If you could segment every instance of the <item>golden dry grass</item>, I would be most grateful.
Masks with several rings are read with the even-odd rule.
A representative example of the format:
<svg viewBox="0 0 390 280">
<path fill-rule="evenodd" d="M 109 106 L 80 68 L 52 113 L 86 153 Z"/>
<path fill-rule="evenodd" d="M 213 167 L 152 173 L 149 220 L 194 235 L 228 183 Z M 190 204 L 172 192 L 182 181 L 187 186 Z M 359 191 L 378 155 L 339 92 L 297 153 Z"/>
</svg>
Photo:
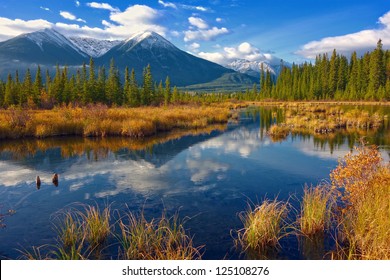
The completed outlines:
<svg viewBox="0 0 390 280">
<path fill-rule="evenodd" d="M 286 233 L 287 224 L 285 220 L 288 212 L 288 204 L 286 203 L 275 200 L 274 201 L 264 200 L 261 204 L 255 207 L 254 209 L 250 208 L 245 212 L 240 213 L 239 216 L 244 225 L 244 228 L 238 231 L 238 237 L 237 235 L 236 245 L 240 245 L 244 251 L 252 250 L 259 251 L 264 251 L 268 248 L 277 246 L 280 240 Z"/>
<path fill-rule="evenodd" d="M 24 110 L 18 109 L 0 110 L 0 139 L 10 138 L 33 137 L 41 138 L 54 136 L 71 135 L 90 137 L 121 136 L 136 138 L 141 138 L 151 136 L 163 131 L 171 131 L 177 129 L 186 129 L 203 128 L 211 124 L 226 123 L 230 115 L 228 105 L 214 106 L 182 106 L 160 107 L 120 108 L 109 108 L 103 105 L 96 105 L 83 108 L 61 107 L 50 110 Z"/>
</svg>

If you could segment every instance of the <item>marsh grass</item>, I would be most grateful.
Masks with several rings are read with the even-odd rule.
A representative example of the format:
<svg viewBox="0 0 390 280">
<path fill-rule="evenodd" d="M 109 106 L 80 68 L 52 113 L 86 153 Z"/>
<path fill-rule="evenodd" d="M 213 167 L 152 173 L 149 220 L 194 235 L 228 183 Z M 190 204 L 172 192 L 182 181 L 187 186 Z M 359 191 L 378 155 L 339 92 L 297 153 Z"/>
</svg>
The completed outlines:
<svg viewBox="0 0 390 280">
<path fill-rule="evenodd" d="M 239 216 L 245 227 L 237 232 L 237 238 L 235 241 L 236 245 L 242 246 L 243 251 L 255 250 L 258 251 L 266 251 L 268 248 L 278 246 L 279 240 L 287 234 L 288 225 L 286 221 L 288 210 L 288 203 L 281 202 L 276 200 L 273 201 L 265 200 L 253 209 L 250 206 L 247 211 L 239 213 Z"/>
<path fill-rule="evenodd" d="M 278 128 L 273 128 L 273 131 L 269 130 L 269 134 L 272 136 L 298 132 L 305 130 L 313 134 L 320 135 L 322 134 L 327 135 L 344 130 L 365 130 L 369 129 L 374 130 L 382 126 L 387 116 L 380 110 L 373 112 L 368 111 L 364 109 L 350 109 L 348 110 L 334 104 L 321 104 L 299 103 L 288 103 L 283 105 L 285 112 L 285 118 L 284 122 L 277 125 Z M 289 130 L 285 132 L 284 130 Z"/>
<path fill-rule="evenodd" d="M 93 206 L 87 205 L 89 206 L 85 206 L 85 214 L 81 213 L 84 224 L 86 236 L 86 239 L 92 247 L 97 247 L 103 245 L 106 241 L 111 232 L 110 217 L 110 213 L 111 211 L 109 205 L 102 210 L 100 210 L 98 206 Z"/>
<path fill-rule="evenodd" d="M 60 107 L 49 110 L 24 110 L 11 108 L 7 110 L 0 110 L 0 139 L 10 138 L 33 137 L 42 138 L 55 136 L 74 135 L 88 137 L 122 136 L 134 138 L 140 138 L 152 136 L 159 132 L 171 131 L 175 129 L 184 129 L 203 128 L 211 124 L 227 123 L 230 114 L 228 105 L 214 106 L 196 106 L 192 105 L 161 107 L 119 108 L 109 108 L 103 105 L 97 104 L 82 108 L 74 107 Z"/>
<path fill-rule="evenodd" d="M 123 259 L 146 260 L 178 260 L 201 259 L 201 247 L 195 247 L 191 238 L 184 228 L 184 222 L 179 220 L 178 213 L 169 218 L 163 213 L 161 217 L 147 220 L 142 213 L 138 216 L 129 211 L 122 214 L 112 223 L 111 218 L 111 206 L 107 206 L 102 210 L 96 205 L 84 205 L 80 207 L 58 212 L 55 218 L 56 223 L 54 228 L 57 234 L 56 243 L 42 246 L 20 251 L 23 259 L 50 259 L 71 260 L 104 259 L 107 247 L 116 248 L 118 245 L 118 258 Z M 108 244 L 114 240 L 119 241 Z"/>
<path fill-rule="evenodd" d="M 334 195 L 328 184 L 322 184 L 314 188 L 313 186 L 309 187 L 306 185 L 304 189 L 304 195 L 301 204 L 300 216 L 298 217 L 299 231 L 305 235 L 311 235 L 315 234 L 322 233 L 330 227 L 331 223 L 332 215 L 332 211 L 335 204 Z"/>
<path fill-rule="evenodd" d="M 118 238 L 121 247 L 119 255 L 121 259 L 138 260 L 184 260 L 201 259 L 202 255 L 200 251 L 202 247 L 195 247 L 191 237 L 187 235 L 182 223 L 179 220 L 177 214 L 168 219 L 163 212 L 162 218 L 147 220 L 142 212 L 138 217 L 132 213 L 128 213 L 119 220 L 120 234 Z"/>
<path fill-rule="evenodd" d="M 289 127 L 285 125 L 280 125 L 274 124 L 272 125 L 271 125 L 267 133 L 270 135 L 271 140 L 274 142 L 282 141 L 286 139 L 290 132 L 290 128 Z"/>
<path fill-rule="evenodd" d="M 352 196 L 354 200 L 349 200 L 350 204 L 341 210 L 340 217 L 340 228 L 337 251 L 338 257 L 349 259 L 375 259 L 379 260 L 390 259 L 390 167 L 388 164 L 378 168 L 368 184 L 364 186 L 366 188 L 359 193 L 361 197 Z M 347 196 L 351 196 L 350 192 Z"/>
</svg>

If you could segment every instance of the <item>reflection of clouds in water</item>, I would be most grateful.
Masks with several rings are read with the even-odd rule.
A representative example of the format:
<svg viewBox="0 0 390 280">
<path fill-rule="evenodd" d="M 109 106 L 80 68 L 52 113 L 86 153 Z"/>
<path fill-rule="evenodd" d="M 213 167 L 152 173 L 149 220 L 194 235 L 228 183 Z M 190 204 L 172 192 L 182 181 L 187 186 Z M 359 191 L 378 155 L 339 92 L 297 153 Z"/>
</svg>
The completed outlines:
<svg viewBox="0 0 390 280">
<path fill-rule="evenodd" d="M 229 169 L 229 165 L 209 160 L 203 160 L 205 161 L 189 159 L 187 161 L 187 166 L 189 170 L 190 170 L 192 174 L 190 180 L 195 183 L 206 181 L 212 174 L 216 173 L 225 172 Z"/>
<path fill-rule="evenodd" d="M 201 149 L 218 149 L 222 151 L 227 154 L 228 153 L 232 154 L 236 153 L 244 158 L 248 158 L 253 152 L 258 150 L 262 146 L 266 146 L 270 145 L 270 140 L 266 139 L 261 140 L 258 130 L 249 130 L 246 128 L 240 128 L 225 134 L 220 137 L 211 139 L 200 144 Z"/>
<path fill-rule="evenodd" d="M 328 143 L 326 143 L 324 147 L 316 147 L 314 144 L 314 139 L 310 137 L 310 140 L 302 141 L 296 141 L 292 143 L 294 147 L 303 153 L 309 156 L 316 157 L 323 159 L 340 159 L 344 157 L 347 153 L 351 151 L 351 150 L 347 143 L 338 146 L 331 151 Z M 381 149 L 380 148 L 380 152 L 384 162 L 388 162 L 390 158 L 388 151 Z"/>
<path fill-rule="evenodd" d="M 0 185 L 7 187 L 12 187 L 23 184 L 30 185 L 35 185 L 35 180 L 37 175 L 40 175 L 41 180 L 42 184 L 51 183 L 51 178 L 52 174 L 41 172 L 41 174 L 37 174 L 35 170 L 15 164 L 10 163 L 6 162 L 0 162 Z"/>
<path fill-rule="evenodd" d="M 323 159 L 337 159 L 341 158 L 347 154 L 350 150 L 350 149 L 347 144 L 340 145 L 331 152 L 330 147 L 329 149 L 329 144 L 327 144 L 323 147 L 315 147 L 313 138 L 308 139 L 310 140 L 300 141 L 294 141 L 292 144 L 296 149 L 309 156 L 313 157 L 317 157 Z"/>
</svg>

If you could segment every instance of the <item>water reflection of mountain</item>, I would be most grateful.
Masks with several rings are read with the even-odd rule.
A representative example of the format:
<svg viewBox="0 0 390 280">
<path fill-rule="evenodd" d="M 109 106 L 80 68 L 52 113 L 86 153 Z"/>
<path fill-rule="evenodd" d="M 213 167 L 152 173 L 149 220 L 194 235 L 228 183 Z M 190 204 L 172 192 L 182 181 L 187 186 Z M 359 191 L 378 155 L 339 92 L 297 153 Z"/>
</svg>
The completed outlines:
<svg viewBox="0 0 390 280">
<path fill-rule="evenodd" d="M 109 157 L 127 160 L 137 160 L 142 159 L 158 167 L 164 164 L 176 155 L 192 146 L 222 134 L 226 126 L 212 126 L 207 130 L 189 131 L 187 135 L 184 131 L 175 135 L 166 135 L 159 137 L 141 140 L 137 140 L 124 138 L 111 138 L 97 139 L 74 137 L 39 140 L 33 139 L 9 141 L 0 143 L 0 160 L 10 162 L 13 164 L 33 169 L 37 169 L 42 171 L 63 173 L 70 166 L 82 160 L 93 161 L 99 161 Z M 235 127 L 229 126 L 226 130 L 231 130 Z"/>
</svg>

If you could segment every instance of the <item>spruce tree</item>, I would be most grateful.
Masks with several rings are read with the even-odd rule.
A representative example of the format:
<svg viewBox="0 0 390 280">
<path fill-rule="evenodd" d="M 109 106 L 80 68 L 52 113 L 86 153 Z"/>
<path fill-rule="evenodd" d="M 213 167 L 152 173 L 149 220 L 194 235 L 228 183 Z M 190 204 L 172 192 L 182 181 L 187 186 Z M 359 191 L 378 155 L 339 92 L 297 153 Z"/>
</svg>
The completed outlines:
<svg viewBox="0 0 390 280">
<path fill-rule="evenodd" d="M 166 106 L 171 102 L 171 89 L 170 80 L 168 76 L 167 75 L 165 82 L 164 98 L 164 102 Z"/>
</svg>

